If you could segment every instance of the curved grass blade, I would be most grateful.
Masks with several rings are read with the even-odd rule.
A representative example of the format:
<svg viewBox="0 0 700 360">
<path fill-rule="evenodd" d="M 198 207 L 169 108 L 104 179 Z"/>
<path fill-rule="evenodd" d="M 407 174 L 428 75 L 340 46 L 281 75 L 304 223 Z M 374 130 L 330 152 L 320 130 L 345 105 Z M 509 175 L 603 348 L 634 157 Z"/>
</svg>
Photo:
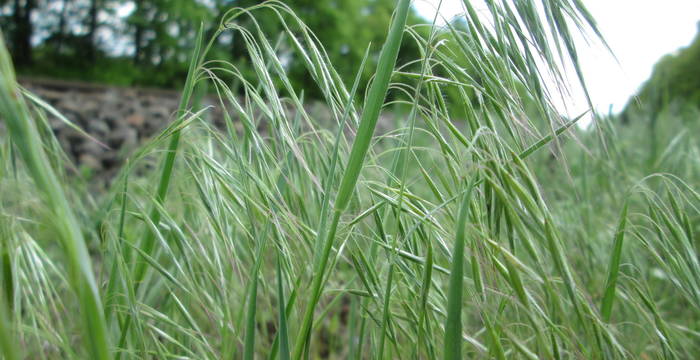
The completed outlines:
<svg viewBox="0 0 700 360">
<path fill-rule="evenodd" d="M 191 100 L 195 84 L 196 72 L 205 55 L 202 51 L 203 26 L 200 26 L 195 45 L 193 56 L 190 63 L 185 84 L 177 112 L 177 117 L 183 117 L 187 114 L 186 109 Z M 172 134 L 167 153 L 163 166 L 156 194 L 156 200 L 161 204 L 163 203 L 167 194 L 170 182 L 181 133 L 178 129 Z M 139 247 L 146 255 L 151 255 L 155 242 L 155 235 L 152 231 L 146 230 L 146 234 L 139 246 Z M 145 276 L 146 264 L 138 261 L 133 275 L 137 286 L 138 286 Z M 154 208 L 151 212 L 149 217 L 154 224 L 158 224 L 160 220 L 160 212 Z"/>
<path fill-rule="evenodd" d="M 389 82 L 396 62 L 405 24 L 408 16 L 410 1 L 406 0 L 399 0 L 395 16 L 392 21 L 387 39 L 381 51 L 376 73 L 374 80 L 371 84 L 360 121 L 358 131 L 352 146 L 350 156 L 339 187 L 335 205 L 336 211 L 343 211 L 347 206 L 353 193 L 367 152 L 374 133 L 379 114 L 388 90 Z"/>
<path fill-rule="evenodd" d="M 106 360 L 110 358 L 106 324 L 103 309 L 86 244 L 76 218 L 67 200 L 63 190 L 51 166 L 43 149 L 40 137 L 19 90 L 10 58 L 0 32 L 0 113 L 5 120 L 12 140 L 19 150 L 36 185 L 43 192 L 44 200 L 54 219 L 53 225 L 63 246 L 68 268 L 70 283 L 78 299 L 85 327 L 84 332 L 89 351 L 93 359 Z"/>
<path fill-rule="evenodd" d="M 310 301 L 307 305 L 295 346 L 293 358 L 300 359 L 310 334 L 313 321 L 313 315 L 322 291 L 323 279 L 341 214 L 348 205 L 351 198 L 373 135 L 380 111 L 388 90 L 389 82 L 398 56 L 398 52 L 409 11 L 410 0 L 400 0 L 395 15 L 391 23 L 387 39 L 381 51 L 375 79 L 370 87 L 361 118 L 357 134 L 353 143 L 349 159 L 340 184 L 334 207 L 333 217 L 328 232 L 321 229 L 318 233 L 325 234 L 322 251 L 315 266 L 310 297 Z"/>
</svg>

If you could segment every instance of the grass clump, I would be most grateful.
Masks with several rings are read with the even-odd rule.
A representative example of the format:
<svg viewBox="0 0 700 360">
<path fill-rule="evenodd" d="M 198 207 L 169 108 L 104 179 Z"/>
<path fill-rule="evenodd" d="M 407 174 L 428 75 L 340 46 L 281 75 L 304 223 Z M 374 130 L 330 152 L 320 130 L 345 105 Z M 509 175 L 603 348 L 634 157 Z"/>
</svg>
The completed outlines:
<svg viewBox="0 0 700 360">
<path fill-rule="evenodd" d="M 19 89 L 4 41 L 0 38 L 0 74 L 2 78 L 0 82 L 0 110 L 14 145 L 24 161 L 28 173 L 40 193 L 49 213 L 53 220 L 49 225 L 55 233 L 62 246 L 66 262 L 68 280 L 80 304 L 81 316 L 85 324 L 86 345 L 89 349 L 92 357 L 96 359 L 109 359 L 109 353 L 106 326 L 100 297 L 92 267 L 92 261 L 88 253 L 81 229 L 71 207 L 42 147 L 42 141 Z M 9 341 L 2 347 L 6 358 L 13 359 L 18 352 Z M 7 330 L 5 324 L 2 336 L 7 339 L 14 339 L 13 332 Z M 7 279 L 10 274 L 3 274 Z M 7 298 L 1 303 L 6 304 Z"/>
<path fill-rule="evenodd" d="M 358 79 L 348 91 L 315 37 L 285 4 L 273 0 L 248 9 L 234 8 L 223 17 L 214 38 L 197 40 L 179 111 L 167 129 L 137 150 L 107 193 L 95 196 L 63 173 L 63 158 L 50 133 L 36 131 L 45 121 L 40 109 L 28 109 L 17 89 L 6 51 L 2 50 L 2 116 L 10 132 L 0 138 L 2 313 L 2 350 L 5 358 L 294 358 L 688 358 L 698 351 L 700 275 L 696 238 L 700 197 L 693 185 L 700 177 L 695 124 L 684 119 L 698 114 L 663 114 L 672 130 L 654 137 L 657 155 L 649 162 L 645 124 L 620 127 L 614 118 L 598 116 L 592 130 L 582 130 L 552 109 L 545 71 L 561 82 L 561 61 L 577 62 L 570 26 L 597 32 L 593 21 L 579 1 L 527 1 L 488 3 L 486 16 L 465 1 L 466 21 L 424 32 L 404 25 L 409 1 L 400 0 L 367 95 L 357 94 Z M 309 77 L 318 85 L 329 118 L 315 118 L 304 107 L 304 91 L 291 86 L 281 56 L 291 54 L 304 60 Z M 227 31 L 245 44 L 254 76 L 207 55 L 213 41 Z M 193 96 L 205 86 L 217 93 L 225 118 L 224 129 L 214 128 Z M 396 64 L 400 42 L 416 42 L 422 57 Z M 268 35 L 255 22 L 259 16 L 274 17 L 286 31 Z M 138 177 L 133 169 L 162 159 L 161 170 Z M 396 115 L 388 131 L 375 132 L 383 112 Z M 74 323 L 67 314 L 80 314 L 86 321 Z"/>
</svg>

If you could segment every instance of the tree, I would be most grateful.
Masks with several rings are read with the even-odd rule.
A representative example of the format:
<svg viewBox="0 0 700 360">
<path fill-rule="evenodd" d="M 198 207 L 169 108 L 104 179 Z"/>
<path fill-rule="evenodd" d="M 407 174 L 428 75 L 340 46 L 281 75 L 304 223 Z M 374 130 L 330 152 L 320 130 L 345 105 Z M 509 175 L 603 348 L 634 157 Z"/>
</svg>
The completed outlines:
<svg viewBox="0 0 700 360">
<path fill-rule="evenodd" d="M 99 0 L 90 0 L 89 14 L 87 23 L 88 29 L 87 40 L 87 54 L 88 60 L 94 62 L 96 55 L 96 33 L 98 26 L 98 12 L 101 4 Z"/>
<path fill-rule="evenodd" d="M 0 5 L 9 16 L 0 18 L 4 31 L 9 37 L 16 64 L 33 74 L 76 74 L 88 81 L 92 75 L 104 80 L 103 75 L 117 64 L 121 70 L 120 83 L 137 83 L 145 85 L 172 86 L 181 82 L 186 71 L 186 63 L 200 23 L 204 23 L 207 39 L 213 35 L 224 13 L 234 7 L 248 7 L 260 4 L 260 0 L 63 0 L 0 0 Z M 368 45 L 373 43 L 373 53 L 384 40 L 395 2 L 391 0 L 286 0 L 285 2 L 315 34 L 323 45 L 342 79 L 352 79 Z M 218 39 L 212 50 L 218 58 L 233 62 L 244 73 L 250 72 L 245 44 L 237 31 L 229 31 Z M 315 83 L 309 78 L 299 57 L 291 57 L 286 65 L 293 86 L 306 89 L 307 96 L 318 96 Z M 275 14 L 268 10 L 263 16 L 257 16 L 256 20 L 269 41 L 276 42 L 283 26 Z M 417 56 L 418 48 L 411 38 L 405 37 L 400 56 L 399 63 Z M 131 44 L 134 52 L 118 54 L 115 58 L 104 52 L 113 45 L 109 41 Z M 252 30 L 252 19 L 246 15 L 235 19 L 238 26 Z M 134 10 L 126 17 L 108 16 L 132 3 Z M 370 58 L 362 79 L 364 85 L 372 74 L 374 58 Z M 102 30 L 111 30 L 115 39 L 100 43 Z M 411 13 L 408 22 L 413 25 L 422 21 L 415 13 Z M 128 57 L 132 61 L 130 65 L 124 64 Z M 38 41 L 32 49 L 32 40 Z"/>
<path fill-rule="evenodd" d="M 57 33 L 57 39 L 56 50 L 59 54 L 62 52 L 66 34 L 67 28 L 66 24 L 67 20 L 67 12 L 71 1 L 65 0 L 62 3 L 61 9 L 59 17 L 59 21 Z"/>
<path fill-rule="evenodd" d="M 19 67 L 28 66 L 33 63 L 31 40 L 33 29 L 31 21 L 31 15 L 37 5 L 35 0 L 14 0 L 13 11 L 13 26 L 11 34 L 11 41 L 15 64 Z"/>
<path fill-rule="evenodd" d="M 386 33 L 396 2 L 395 0 L 360 0 L 348 1 L 326 0 L 289 0 L 283 2 L 310 28 L 324 48 L 341 78 L 349 81 L 353 79 L 367 47 L 372 43 L 374 50 L 385 41 Z M 287 64 L 288 74 L 294 85 L 304 89 L 306 95 L 313 97 L 319 95 L 314 80 L 309 78 L 301 57 L 292 57 Z M 272 43 L 277 39 L 273 38 L 282 29 L 279 19 L 270 11 L 263 14 L 259 9 L 256 21 Z M 234 62 L 243 64 L 247 57 L 244 43 L 237 32 L 233 32 L 228 38 L 231 57 Z M 234 6 L 245 8 L 261 3 L 256 0 L 244 0 L 234 1 L 220 0 L 215 7 L 219 15 Z M 402 45 L 399 62 L 418 56 L 418 46 L 407 36 Z M 361 83 L 366 84 L 372 74 L 376 59 L 370 58 L 363 74 Z M 245 15 L 236 19 L 237 25 L 252 30 L 251 19 Z M 407 24 L 411 25 L 425 22 L 411 10 Z"/>
</svg>

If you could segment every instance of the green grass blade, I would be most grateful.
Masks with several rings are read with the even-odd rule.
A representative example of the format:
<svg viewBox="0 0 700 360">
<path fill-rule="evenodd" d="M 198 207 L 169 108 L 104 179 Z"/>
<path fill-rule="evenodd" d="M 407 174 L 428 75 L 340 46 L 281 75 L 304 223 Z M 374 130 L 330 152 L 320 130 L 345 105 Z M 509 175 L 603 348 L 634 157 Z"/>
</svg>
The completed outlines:
<svg viewBox="0 0 700 360">
<path fill-rule="evenodd" d="M 280 255 L 278 251 L 277 262 L 277 275 L 279 316 L 279 328 L 278 332 L 279 340 L 279 360 L 289 360 L 289 344 L 286 314 L 285 308 L 286 306 L 286 302 L 284 294 L 284 288 L 282 280 L 282 275 Z"/>
<path fill-rule="evenodd" d="M 84 322 L 84 339 L 87 343 L 92 359 L 105 360 L 110 358 L 106 326 L 103 309 L 86 244 L 76 218 L 67 200 L 63 190 L 43 150 L 42 142 L 16 82 L 13 66 L 3 40 L 3 36 L 0 32 L 0 113 L 6 122 L 12 140 L 19 150 L 36 185 L 42 192 L 47 206 L 54 218 L 54 227 L 62 243 L 68 267 L 70 283 L 79 301 Z"/>
<path fill-rule="evenodd" d="M 611 316 L 619 270 L 624 237 L 625 230 L 627 219 L 628 203 L 626 202 L 622 209 L 614 239 L 613 250 L 611 254 L 610 263 L 608 270 L 608 275 L 601 307 L 601 311 L 604 322 L 609 322 Z"/>
<path fill-rule="evenodd" d="M 544 137 L 526 149 L 521 152 L 518 156 L 520 159 L 524 159 L 541 148 L 545 145 L 564 132 L 579 121 L 582 117 L 588 113 L 588 110 L 573 119 L 567 122 L 555 130 L 554 134 L 549 134 Z"/>
<path fill-rule="evenodd" d="M 195 85 L 195 79 L 197 75 L 197 70 L 203 60 L 205 54 L 201 53 L 202 47 L 202 40 L 204 31 L 202 25 L 199 30 L 192 57 L 177 112 L 177 117 L 185 117 L 187 108 L 191 100 Z M 156 199 L 161 204 L 163 203 L 167 194 L 171 179 L 174 164 L 178 148 L 181 132 L 178 130 L 172 134 L 165 159 L 163 163 L 162 172 L 159 181 L 156 194 Z M 146 255 L 151 255 L 155 242 L 155 234 L 151 231 L 147 230 L 143 239 L 139 247 Z M 137 262 L 134 271 L 134 278 L 138 286 L 144 278 L 146 269 L 146 264 L 142 262 Z M 152 222 L 157 225 L 160 220 L 160 212 L 153 208 L 149 216 Z"/>
<path fill-rule="evenodd" d="M 465 232 L 473 183 L 468 185 L 468 190 L 463 196 L 456 224 L 455 241 L 452 253 L 452 263 L 450 273 L 447 302 L 447 316 L 445 326 L 444 349 L 444 360 L 455 360 L 462 359 L 462 318 L 464 262 Z"/>
<path fill-rule="evenodd" d="M 253 274 L 252 283 L 248 297 L 246 320 L 245 342 L 243 359 L 248 360 L 254 359 L 256 331 L 256 315 L 257 299 L 258 275 L 257 272 Z"/>
<path fill-rule="evenodd" d="M 375 130 L 376 124 L 389 87 L 389 82 L 395 66 L 409 10 L 410 0 L 399 0 L 395 15 L 391 23 L 387 39 L 381 51 L 374 80 L 369 89 L 356 137 L 352 146 L 350 156 L 339 187 L 334 209 L 342 211 L 346 208 L 350 200 L 362 168 L 363 163 Z"/>
<path fill-rule="evenodd" d="M 13 360 L 20 359 L 20 353 L 15 345 L 17 340 L 16 340 L 10 319 L 10 312 L 4 293 L 0 295 L 0 350 L 5 360 Z"/>
<path fill-rule="evenodd" d="M 333 217 L 329 230 L 319 232 L 325 234 L 324 245 L 314 272 L 314 276 L 310 295 L 311 299 L 306 307 L 300 330 L 295 344 L 293 359 L 300 359 L 311 330 L 314 312 L 322 291 L 322 285 L 328 260 L 339 221 L 343 211 L 347 206 L 351 198 L 373 135 L 380 111 L 387 93 L 389 82 L 394 69 L 409 9 L 410 0 L 400 0 L 394 17 L 391 23 L 389 33 L 381 52 L 374 81 L 370 87 L 361 118 L 357 134 L 353 144 L 347 166 L 343 174 L 334 206 Z"/>
</svg>

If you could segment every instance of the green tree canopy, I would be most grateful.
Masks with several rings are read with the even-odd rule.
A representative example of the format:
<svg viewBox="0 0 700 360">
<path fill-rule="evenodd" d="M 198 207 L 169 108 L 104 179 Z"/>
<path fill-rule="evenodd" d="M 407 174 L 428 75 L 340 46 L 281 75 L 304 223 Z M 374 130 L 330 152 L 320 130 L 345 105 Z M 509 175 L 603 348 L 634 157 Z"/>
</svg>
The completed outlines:
<svg viewBox="0 0 700 360">
<path fill-rule="evenodd" d="M 1 0 L 0 5 L 0 24 L 7 37 L 18 68 L 26 74 L 51 76 L 121 84 L 169 87 L 182 84 L 187 68 L 187 61 L 199 25 L 203 23 L 208 34 L 213 34 L 223 14 L 233 7 L 247 7 L 259 4 L 259 0 L 55 0 Z M 323 45 L 341 78 L 352 79 L 368 45 L 374 44 L 373 52 L 383 42 L 396 0 L 290 0 L 283 2 L 295 11 Z M 218 38 L 213 50 L 217 58 L 233 62 L 244 73 L 251 71 L 245 52 L 245 45 L 236 32 L 229 32 Z M 295 86 L 303 87 L 311 97 L 315 92 L 312 80 L 306 78 L 302 60 L 292 57 L 286 65 Z M 274 13 L 256 17 L 258 24 L 273 44 L 281 26 Z M 411 39 L 406 39 L 402 48 L 403 58 L 417 57 L 418 47 Z M 239 25 L 248 28 L 253 25 L 250 17 L 242 16 L 237 19 Z M 408 24 L 417 24 L 424 20 L 411 11 Z M 367 70 L 363 75 L 364 84 L 372 74 Z"/>
</svg>

